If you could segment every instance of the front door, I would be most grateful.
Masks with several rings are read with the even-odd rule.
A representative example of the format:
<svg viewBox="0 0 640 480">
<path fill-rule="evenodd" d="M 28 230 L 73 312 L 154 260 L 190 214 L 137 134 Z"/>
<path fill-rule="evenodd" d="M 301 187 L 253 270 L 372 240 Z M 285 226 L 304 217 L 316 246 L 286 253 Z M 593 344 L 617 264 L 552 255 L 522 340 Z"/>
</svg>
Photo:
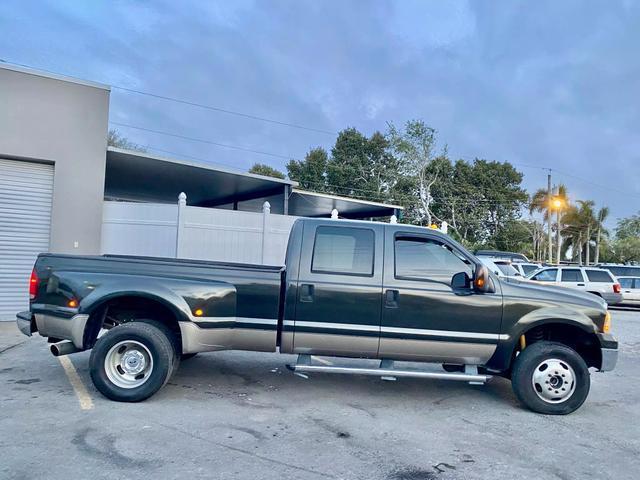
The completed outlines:
<svg viewBox="0 0 640 480">
<path fill-rule="evenodd" d="M 383 283 L 383 311 L 379 354 L 381 358 L 444 362 L 460 364 L 485 364 L 497 348 L 502 315 L 502 297 L 499 284 L 496 280 L 497 293 L 483 294 L 473 292 L 469 289 L 454 291 L 451 287 L 451 279 L 454 274 L 465 271 L 471 278 L 475 267 L 471 258 L 456 245 L 440 235 L 410 232 L 387 230 L 385 236 L 385 263 Z"/>
<path fill-rule="evenodd" d="M 377 356 L 380 328 L 382 280 L 383 226 L 374 224 L 355 227 L 346 227 L 331 221 L 320 223 L 306 222 L 304 228 L 298 282 L 293 344 L 294 353 L 373 358 Z"/>
</svg>

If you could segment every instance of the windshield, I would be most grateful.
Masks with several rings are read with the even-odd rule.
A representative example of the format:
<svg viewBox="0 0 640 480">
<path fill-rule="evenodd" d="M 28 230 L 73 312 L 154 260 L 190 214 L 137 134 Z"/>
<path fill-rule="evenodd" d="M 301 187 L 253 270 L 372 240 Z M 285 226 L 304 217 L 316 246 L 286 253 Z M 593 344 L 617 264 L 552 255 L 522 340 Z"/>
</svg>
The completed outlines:
<svg viewBox="0 0 640 480">
<path fill-rule="evenodd" d="M 520 274 L 512 265 L 508 264 L 497 263 L 496 265 L 505 276 L 520 276 Z"/>
</svg>

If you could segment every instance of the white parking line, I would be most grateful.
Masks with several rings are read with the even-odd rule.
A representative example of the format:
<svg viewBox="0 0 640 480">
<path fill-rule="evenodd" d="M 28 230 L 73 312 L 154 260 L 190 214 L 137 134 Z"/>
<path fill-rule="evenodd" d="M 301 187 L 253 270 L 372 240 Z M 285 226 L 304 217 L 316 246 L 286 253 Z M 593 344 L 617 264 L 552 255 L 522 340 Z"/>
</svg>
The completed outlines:
<svg viewBox="0 0 640 480">
<path fill-rule="evenodd" d="M 71 361 L 67 356 L 59 356 L 58 358 L 76 394 L 82 410 L 88 410 L 93 409 L 94 405 L 91 397 Z"/>
</svg>

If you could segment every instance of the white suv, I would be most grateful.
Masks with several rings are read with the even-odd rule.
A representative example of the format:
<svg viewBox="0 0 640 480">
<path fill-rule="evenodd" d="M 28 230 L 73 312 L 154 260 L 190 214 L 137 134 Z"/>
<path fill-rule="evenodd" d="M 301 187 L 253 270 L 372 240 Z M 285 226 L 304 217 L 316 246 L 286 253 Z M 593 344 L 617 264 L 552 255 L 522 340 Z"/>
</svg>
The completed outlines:
<svg viewBox="0 0 640 480">
<path fill-rule="evenodd" d="M 530 274 L 527 278 L 536 282 L 559 285 L 579 289 L 600 296 L 610 305 L 621 303 L 623 298 L 620 285 L 612 274 L 607 270 L 593 267 L 562 266 L 560 267 L 546 267 Z"/>
</svg>

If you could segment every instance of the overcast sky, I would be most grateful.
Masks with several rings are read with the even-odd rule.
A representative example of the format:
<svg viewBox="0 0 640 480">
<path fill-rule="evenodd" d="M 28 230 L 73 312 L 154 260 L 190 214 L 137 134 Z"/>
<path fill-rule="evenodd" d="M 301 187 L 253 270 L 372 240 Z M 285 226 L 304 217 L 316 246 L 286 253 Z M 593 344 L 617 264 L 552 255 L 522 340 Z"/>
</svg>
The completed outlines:
<svg viewBox="0 0 640 480">
<path fill-rule="evenodd" d="M 3 0 L 0 5 L 0 59 L 110 84 L 146 91 L 332 132 L 352 125 L 367 134 L 418 117 L 438 130 L 441 145 L 447 144 L 451 158 L 510 160 L 525 174 L 525 186 L 530 190 L 546 186 L 546 172 L 539 167 L 554 167 L 554 182 L 566 183 L 573 198 L 592 199 L 611 208 L 613 219 L 640 211 L 640 2 L 628 1 L 343 1 L 134 1 L 41 1 Z M 256 161 L 283 169 L 287 158 L 301 158 L 313 146 L 331 147 L 336 135 L 302 130 L 150 98 L 114 89 L 111 95 L 110 120 L 275 154 L 268 157 L 122 127 L 118 130 L 137 143 L 246 170 Z"/>
</svg>

